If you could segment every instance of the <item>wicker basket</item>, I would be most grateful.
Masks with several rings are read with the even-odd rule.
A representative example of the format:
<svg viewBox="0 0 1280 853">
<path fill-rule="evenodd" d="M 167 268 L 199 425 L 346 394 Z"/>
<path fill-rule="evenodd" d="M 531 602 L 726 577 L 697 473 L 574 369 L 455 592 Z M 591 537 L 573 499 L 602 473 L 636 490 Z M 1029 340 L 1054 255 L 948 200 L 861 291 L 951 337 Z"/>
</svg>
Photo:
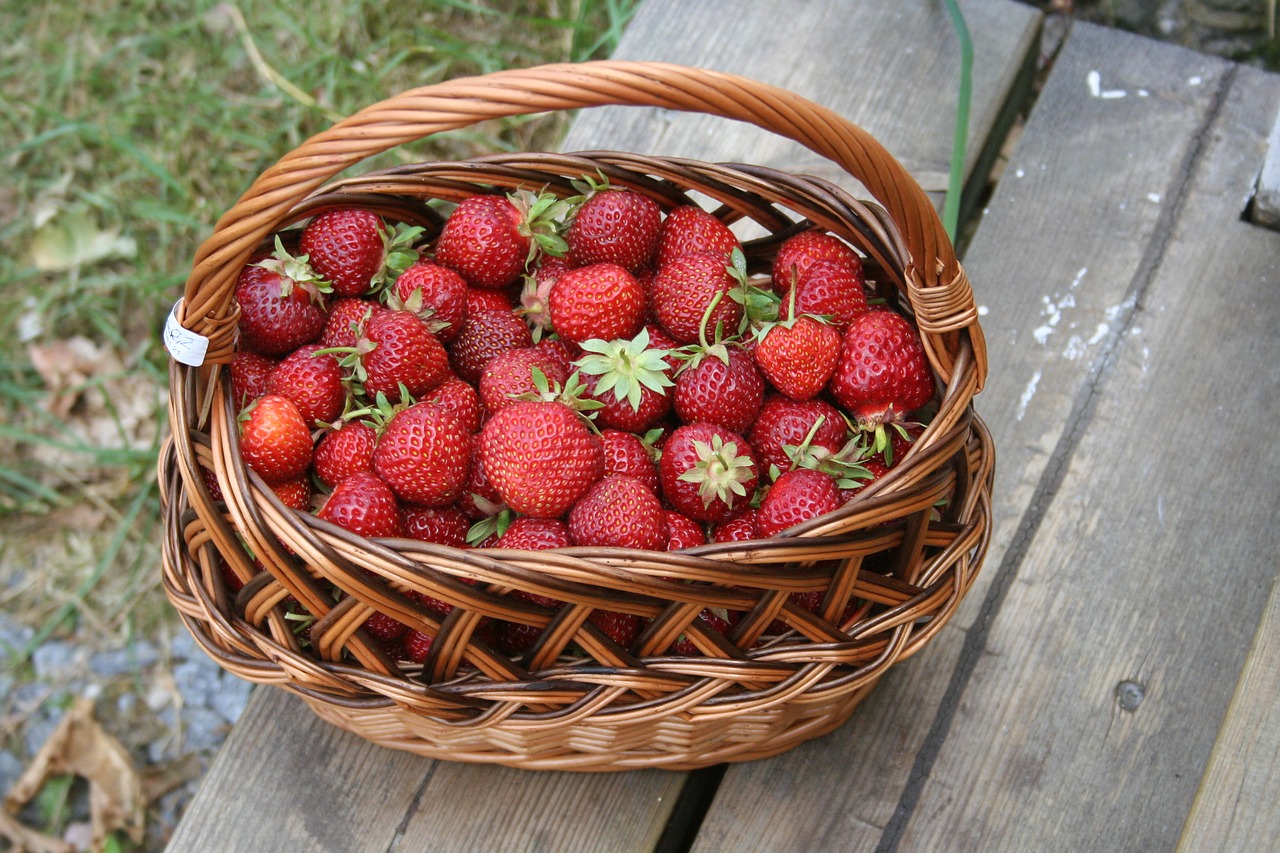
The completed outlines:
<svg viewBox="0 0 1280 853">
<path fill-rule="evenodd" d="M 970 404 L 985 374 L 985 352 L 970 288 L 928 197 L 880 144 L 836 114 L 786 91 L 726 74 L 665 64 L 599 62 L 509 71 L 412 90 L 368 108 L 302 144 L 262 175 L 223 218 L 199 251 L 169 332 L 208 349 L 170 367 L 171 438 L 159 463 L 165 515 L 163 565 L 165 589 L 198 643 L 230 673 L 295 692 L 322 718 L 380 744 L 442 759 L 556 769 L 692 768 L 774 755 L 840 726 L 888 668 L 922 648 L 952 616 L 979 570 L 990 535 L 991 440 Z M 436 231 L 441 223 L 424 202 L 519 186 L 571 193 L 569 181 L 599 170 L 614 184 L 649 194 L 665 209 L 696 199 L 729 223 L 755 223 L 745 250 L 754 269 L 766 269 L 779 242 L 807 221 L 857 246 L 882 292 L 917 322 L 941 390 L 937 413 L 905 459 L 843 508 L 770 540 L 708 545 L 673 554 L 587 547 L 541 552 L 462 550 L 407 540 L 366 540 L 284 505 L 241 463 L 225 365 L 233 354 L 237 311 L 232 296 L 238 271 L 268 235 L 328 208 L 359 205 Z M 741 120 L 804 144 L 858 178 L 878 203 L 860 202 L 829 182 L 760 168 L 606 152 L 491 156 L 457 163 L 416 164 L 335 183 L 334 176 L 368 156 L 431 134 L 499 117 L 610 104 L 663 107 Z M 378 610 L 436 637 L 422 666 L 390 660 L 360 626 Z M 542 627 L 541 639 L 525 657 L 506 657 L 485 643 L 478 628 L 489 617 Z M 632 648 L 619 648 L 587 619 L 596 607 L 638 614 L 649 624 Z M 695 619 L 706 606 L 746 612 L 727 639 Z M 290 596 L 315 617 L 308 646 L 299 645 L 281 602 Z M 235 595 L 219 571 L 222 560 L 249 578 L 247 544 L 266 568 Z M 414 602 L 411 590 L 457 605 L 443 620 Z M 511 597 L 514 589 L 566 601 L 556 612 Z M 815 614 L 791 602 L 790 593 L 818 591 L 824 603 Z M 683 657 L 665 652 L 684 633 L 702 653 Z M 215 471 L 225 498 L 213 501 L 199 467 Z M 329 583 L 346 593 L 335 605 Z"/>
</svg>

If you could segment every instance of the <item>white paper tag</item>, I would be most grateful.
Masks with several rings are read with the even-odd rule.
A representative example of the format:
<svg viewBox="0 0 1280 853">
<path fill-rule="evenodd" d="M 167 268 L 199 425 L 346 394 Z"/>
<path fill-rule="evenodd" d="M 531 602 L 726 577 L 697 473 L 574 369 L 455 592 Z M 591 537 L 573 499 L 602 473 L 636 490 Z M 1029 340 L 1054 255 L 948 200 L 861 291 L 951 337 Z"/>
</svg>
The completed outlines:
<svg viewBox="0 0 1280 853">
<path fill-rule="evenodd" d="M 163 335 L 164 345 L 173 358 L 180 363 L 191 366 L 201 366 L 208 351 L 209 339 L 182 326 L 177 318 L 178 308 L 183 302 L 180 298 L 174 305 L 166 321 Z"/>
</svg>

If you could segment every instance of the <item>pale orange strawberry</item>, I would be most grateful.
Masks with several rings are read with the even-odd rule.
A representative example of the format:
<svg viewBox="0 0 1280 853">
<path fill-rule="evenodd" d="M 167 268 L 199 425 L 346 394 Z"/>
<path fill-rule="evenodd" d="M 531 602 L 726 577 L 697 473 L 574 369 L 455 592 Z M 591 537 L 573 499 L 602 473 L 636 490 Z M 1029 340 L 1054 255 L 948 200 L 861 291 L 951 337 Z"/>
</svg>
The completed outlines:
<svg viewBox="0 0 1280 853">
<path fill-rule="evenodd" d="M 310 428 L 295 404 L 285 397 L 268 394 L 258 399 L 248 410 L 241 423 L 240 450 L 242 459 L 268 483 L 279 483 L 296 479 L 306 474 L 312 462 L 313 449 Z"/>
</svg>

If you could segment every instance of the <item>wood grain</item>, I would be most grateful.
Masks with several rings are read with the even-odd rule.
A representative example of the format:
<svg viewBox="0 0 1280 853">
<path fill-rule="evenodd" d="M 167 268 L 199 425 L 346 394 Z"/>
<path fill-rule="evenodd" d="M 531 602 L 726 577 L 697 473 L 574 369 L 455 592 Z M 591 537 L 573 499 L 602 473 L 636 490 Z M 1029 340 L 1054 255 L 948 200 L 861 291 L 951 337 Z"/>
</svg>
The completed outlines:
<svg viewBox="0 0 1280 853">
<path fill-rule="evenodd" d="M 1280 273 L 1280 236 L 1241 222 L 1280 94 L 1279 80 L 1240 68 L 1227 74 L 1203 132 L 1193 138 L 1195 156 L 1185 186 L 1163 200 L 1175 217 L 1145 260 L 1131 316 L 1112 330 L 1121 337 L 1092 390 L 1064 467 L 993 622 L 898 850 L 1037 849 L 1167 849 L 1176 844 L 1274 577 L 1280 531 L 1274 523 L 1275 484 L 1280 478 L 1280 447 L 1259 434 L 1280 392 L 1279 304 L 1272 283 Z M 1205 67 L 1205 58 L 1179 50 L 1183 68 L 1146 84 L 1156 97 L 1175 98 Z M 1101 30 L 1090 38 L 1114 42 L 1110 51 L 1095 43 L 1088 54 L 1101 64 L 1107 86 L 1134 86 L 1111 72 L 1109 59 L 1134 52 L 1133 38 Z"/>
<path fill-rule="evenodd" d="M 1263 849 L 1280 836 L 1280 810 L 1276 806 L 1280 785 L 1280 655 L 1280 582 L 1274 585 L 1265 614 L 1244 669 L 1181 838 L 1179 849 L 1191 853 L 1204 850 L 1244 852 Z"/>
</svg>

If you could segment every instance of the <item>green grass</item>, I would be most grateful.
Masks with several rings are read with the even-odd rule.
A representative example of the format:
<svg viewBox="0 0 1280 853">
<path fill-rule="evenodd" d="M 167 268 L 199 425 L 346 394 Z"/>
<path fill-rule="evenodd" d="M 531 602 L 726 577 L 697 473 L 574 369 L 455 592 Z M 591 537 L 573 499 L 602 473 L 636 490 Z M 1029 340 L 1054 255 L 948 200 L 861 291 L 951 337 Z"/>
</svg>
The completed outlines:
<svg viewBox="0 0 1280 853">
<path fill-rule="evenodd" d="M 564 0 L 305 3 L 120 0 L 30 3 L 0 2 L 0 30 L 6 33 L 0 70 L 0 157 L 7 177 L 0 185 L 0 540 L 0 605 L 36 624 L 42 636 L 88 620 L 114 632 L 137 630 L 139 591 L 158 589 L 157 498 L 152 480 L 163 431 L 168 360 L 157 335 L 199 245 L 218 218 L 266 166 L 333 121 L 407 88 L 464 75 L 549 62 L 608 56 L 638 0 Z M 365 165 L 369 168 L 403 160 L 455 158 L 494 151 L 553 146 L 567 120 L 561 115 L 535 120 L 513 120 L 425 140 Z M 90 547 L 67 538 L 94 536 Z"/>
</svg>

